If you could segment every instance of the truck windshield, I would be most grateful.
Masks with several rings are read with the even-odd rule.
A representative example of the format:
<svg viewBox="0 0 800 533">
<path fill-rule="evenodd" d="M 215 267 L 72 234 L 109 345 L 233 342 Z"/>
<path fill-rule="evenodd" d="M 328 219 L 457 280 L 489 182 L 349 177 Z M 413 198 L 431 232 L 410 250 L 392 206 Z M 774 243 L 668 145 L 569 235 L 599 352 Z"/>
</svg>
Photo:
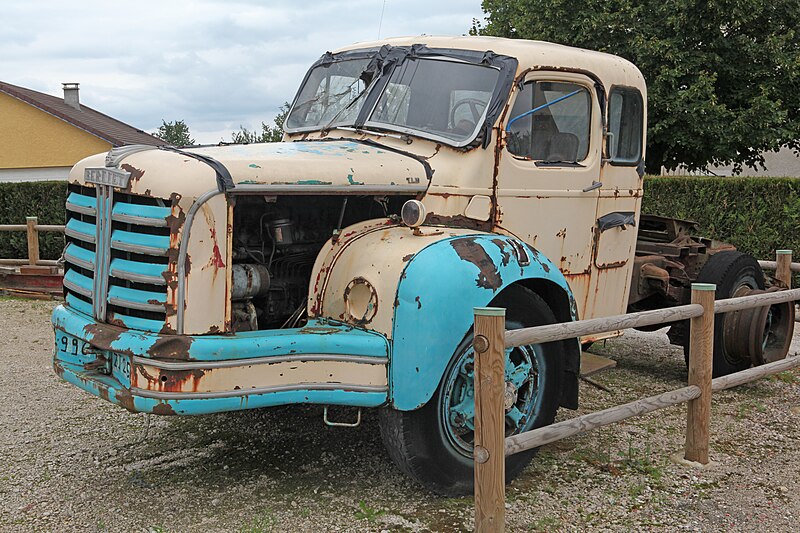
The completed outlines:
<svg viewBox="0 0 800 533">
<path fill-rule="evenodd" d="M 286 127 L 291 129 L 298 128 L 309 129 L 347 124 L 353 124 L 365 100 L 361 97 L 371 81 L 372 75 L 365 72 L 370 59 L 359 59 L 357 60 L 345 60 L 318 66 L 312 69 L 307 78 L 286 121 Z"/>
<path fill-rule="evenodd" d="M 422 58 L 408 57 L 399 61 L 390 69 L 376 69 L 370 65 L 370 59 L 346 59 L 316 66 L 310 71 L 287 119 L 286 126 L 289 131 L 309 131 L 339 127 L 354 127 L 394 131 L 413 134 L 462 146 L 474 139 L 483 123 L 500 77 L 500 68 L 439 57 Z M 377 78 L 375 72 L 383 72 L 382 77 Z"/>
</svg>

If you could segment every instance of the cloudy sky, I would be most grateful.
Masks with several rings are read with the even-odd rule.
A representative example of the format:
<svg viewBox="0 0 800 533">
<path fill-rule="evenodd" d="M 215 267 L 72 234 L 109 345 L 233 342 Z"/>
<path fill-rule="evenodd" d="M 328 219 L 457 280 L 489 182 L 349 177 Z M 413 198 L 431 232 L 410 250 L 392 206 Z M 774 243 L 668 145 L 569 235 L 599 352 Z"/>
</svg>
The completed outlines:
<svg viewBox="0 0 800 533">
<path fill-rule="evenodd" d="M 163 120 L 185 120 L 197 142 L 211 143 L 229 139 L 231 132 L 242 125 L 251 129 L 260 127 L 261 120 L 270 123 L 281 103 L 292 99 L 305 71 L 323 52 L 354 42 L 372 40 L 381 37 L 428 34 L 462 35 L 469 31 L 473 18 L 483 18 L 479 0 L 386 0 L 382 23 L 381 15 L 385 0 L 242 0 L 231 2 L 208 0 L 115 1 L 83 0 L 14 0 L 3 4 L 4 20 L 0 27 L 0 80 L 50 94 L 61 96 L 61 82 L 80 82 L 80 102 L 146 131 L 154 131 Z"/>
</svg>

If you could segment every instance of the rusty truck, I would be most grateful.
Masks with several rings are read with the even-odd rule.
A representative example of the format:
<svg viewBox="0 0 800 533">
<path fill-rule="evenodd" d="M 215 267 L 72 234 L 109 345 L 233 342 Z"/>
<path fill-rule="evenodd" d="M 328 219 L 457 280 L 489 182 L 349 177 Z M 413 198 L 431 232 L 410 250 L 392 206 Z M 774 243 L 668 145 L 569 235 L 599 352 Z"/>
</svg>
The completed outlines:
<svg viewBox="0 0 800 533">
<path fill-rule="evenodd" d="M 715 282 L 719 299 L 770 289 L 756 260 L 725 244 L 694 236 L 691 222 L 641 215 L 647 110 L 645 81 L 637 67 L 620 57 L 543 42 L 479 37 L 419 37 L 358 44 L 323 54 L 306 73 L 285 120 L 282 143 L 193 147 L 124 146 L 83 160 L 72 169 L 68 186 L 64 286 L 65 302 L 52 313 L 55 336 L 54 369 L 64 380 L 133 412 L 167 415 L 192 415 L 293 404 L 313 404 L 361 409 L 376 408 L 388 454 L 406 474 L 443 495 L 471 492 L 474 406 L 472 333 L 473 307 L 506 307 L 508 328 L 518 328 L 687 303 L 691 281 Z M 552 423 L 558 408 L 577 409 L 581 346 L 599 339 L 586 338 L 510 349 L 506 358 L 505 422 L 509 435 Z M 713 370 L 718 376 L 786 355 L 793 323 L 790 305 L 736 313 L 718 321 Z M 507 458 L 507 480 L 517 476 L 532 457 L 532 451 Z M 686 325 L 678 322 L 669 329 L 672 342 L 686 345 Z M 324 408 L 327 423 L 344 422 Z"/>
</svg>

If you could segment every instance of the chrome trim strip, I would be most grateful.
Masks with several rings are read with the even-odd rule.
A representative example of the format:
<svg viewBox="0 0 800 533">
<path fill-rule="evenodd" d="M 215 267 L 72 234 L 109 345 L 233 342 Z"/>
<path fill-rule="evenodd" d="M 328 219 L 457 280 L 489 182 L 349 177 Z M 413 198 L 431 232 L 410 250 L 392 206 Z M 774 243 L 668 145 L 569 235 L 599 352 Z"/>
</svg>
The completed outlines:
<svg viewBox="0 0 800 533">
<path fill-rule="evenodd" d="M 148 255 L 159 256 L 166 256 L 168 253 L 168 249 L 150 247 L 141 245 L 126 243 L 118 240 L 116 241 L 111 241 L 110 247 L 119 250 Z"/>
<path fill-rule="evenodd" d="M 340 390 L 352 392 L 388 392 L 388 386 L 372 386 L 337 383 L 305 383 L 307 384 L 287 385 L 215 392 L 189 393 L 151 391 L 134 387 L 130 388 L 131 393 L 140 397 L 161 400 L 176 400 L 209 399 L 247 396 L 255 394 L 262 394 L 302 390 Z"/>
<path fill-rule="evenodd" d="M 108 271 L 110 260 L 110 251 L 107 244 L 110 240 L 111 226 L 109 212 L 113 205 L 113 188 L 103 184 L 96 184 L 96 213 L 95 270 L 93 289 L 94 297 L 92 302 L 95 319 L 101 322 L 105 322 L 107 309 Z"/>
<path fill-rule="evenodd" d="M 113 277 L 141 283 L 145 283 L 159 285 L 166 285 L 166 280 L 161 276 L 152 276 L 116 269 L 111 269 L 109 274 Z"/>
<path fill-rule="evenodd" d="M 69 228 L 65 228 L 65 234 L 70 237 L 79 240 L 83 242 L 87 242 L 92 244 L 96 244 L 96 236 L 86 234 L 78 232 Z"/>
<path fill-rule="evenodd" d="M 106 155 L 105 160 L 105 167 L 118 167 L 123 159 L 129 156 L 139 152 L 157 149 L 159 147 L 150 145 L 132 144 L 134 145 L 125 145 L 111 149 Z"/>
<path fill-rule="evenodd" d="M 122 214 L 116 213 L 118 214 L 112 214 L 112 220 L 124 223 L 148 226 L 157 227 L 166 227 L 167 223 L 165 219 L 159 219 Z"/>
<path fill-rule="evenodd" d="M 85 261 L 74 256 L 67 251 L 64 251 L 64 260 L 68 262 L 90 271 L 94 271 L 95 267 L 92 263 Z"/>
<path fill-rule="evenodd" d="M 136 302 L 115 297 L 110 297 L 107 302 L 111 304 L 122 307 L 144 311 L 159 312 L 163 313 L 165 310 L 164 304 L 155 304 Z"/>
<path fill-rule="evenodd" d="M 80 286 L 74 283 L 67 279 L 63 279 L 63 284 L 66 288 L 74 292 L 82 295 L 88 298 L 93 298 L 93 291 Z"/>
<path fill-rule="evenodd" d="M 96 216 L 96 209 L 91 207 L 82 206 L 68 202 L 66 202 L 65 206 L 67 210 L 87 215 Z"/>
<path fill-rule="evenodd" d="M 322 354 L 296 354 L 294 355 L 239 359 L 235 359 L 219 361 L 179 362 L 169 362 L 161 360 L 156 360 L 138 356 L 133 356 L 133 363 L 171 371 L 199 370 L 259 365 L 264 364 L 274 364 L 288 362 L 316 361 L 333 362 L 345 362 L 363 364 L 384 365 L 389 363 L 388 357 L 377 357 L 350 355 Z"/>
</svg>

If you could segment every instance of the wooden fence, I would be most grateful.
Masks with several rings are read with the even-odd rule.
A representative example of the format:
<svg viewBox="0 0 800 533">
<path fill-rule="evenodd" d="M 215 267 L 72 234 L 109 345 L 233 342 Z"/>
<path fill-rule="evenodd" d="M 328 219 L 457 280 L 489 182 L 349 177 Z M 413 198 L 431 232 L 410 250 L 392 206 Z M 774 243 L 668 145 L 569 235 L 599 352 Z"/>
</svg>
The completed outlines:
<svg viewBox="0 0 800 533">
<path fill-rule="evenodd" d="M 65 225 L 43 225 L 38 223 L 38 217 L 26 217 L 26 224 L 14 224 L 0 225 L 0 231 L 18 231 L 27 233 L 27 241 L 28 259 L 0 259 L 0 265 L 19 265 L 42 266 L 55 266 L 59 263 L 55 260 L 44 260 L 40 259 L 39 237 L 39 232 L 56 232 L 65 233 Z"/>
<path fill-rule="evenodd" d="M 712 393 L 753 381 L 759 378 L 800 366 L 800 357 L 791 357 L 712 380 L 714 318 L 716 314 L 800 300 L 800 289 L 791 289 L 791 271 L 800 271 L 800 263 L 791 263 L 791 251 L 783 250 L 777 252 L 776 262 L 761 262 L 763 268 L 775 268 L 777 280 L 789 290 L 715 301 L 715 284 L 693 284 L 691 304 L 676 307 L 609 317 L 505 331 L 505 309 L 491 308 L 475 308 L 474 346 L 475 354 L 475 445 L 474 450 L 475 474 L 475 530 L 479 532 L 503 532 L 505 520 L 505 457 L 563 439 L 580 433 L 688 401 L 685 456 L 687 460 L 703 464 L 709 463 L 709 430 Z M 688 385 L 682 388 L 567 420 L 508 437 L 504 437 L 505 348 L 550 342 L 630 328 L 667 323 L 690 319 L 690 341 Z"/>
</svg>

